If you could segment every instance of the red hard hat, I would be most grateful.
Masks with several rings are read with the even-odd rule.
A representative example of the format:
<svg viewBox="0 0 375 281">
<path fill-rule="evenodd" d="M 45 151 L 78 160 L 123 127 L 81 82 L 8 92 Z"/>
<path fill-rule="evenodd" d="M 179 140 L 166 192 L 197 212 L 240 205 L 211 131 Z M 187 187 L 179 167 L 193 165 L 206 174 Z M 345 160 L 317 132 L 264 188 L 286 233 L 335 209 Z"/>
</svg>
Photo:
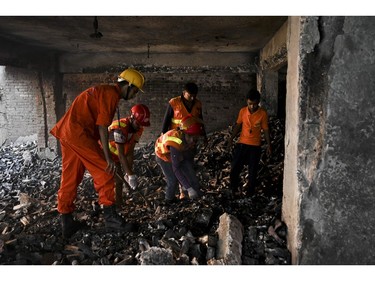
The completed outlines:
<svg viewBox="0 0 375 281">
<path fill-rule="evenodd" d="M 146 105 L 142 104 L 137 104 L 131 108 L 131 113 L 132 115 L 138 123 L 142 126 L 150 126 L 150 113 L 149 109 Z"/>
<path fill-rule="evenodd" d="M 202 120 L 191 115 L 188 115 L 182 119 L 180 125 L 180 129 L 185 133 L 191 135 L 202 135 L 203 133 L 203 125 Z"/>
</svg>

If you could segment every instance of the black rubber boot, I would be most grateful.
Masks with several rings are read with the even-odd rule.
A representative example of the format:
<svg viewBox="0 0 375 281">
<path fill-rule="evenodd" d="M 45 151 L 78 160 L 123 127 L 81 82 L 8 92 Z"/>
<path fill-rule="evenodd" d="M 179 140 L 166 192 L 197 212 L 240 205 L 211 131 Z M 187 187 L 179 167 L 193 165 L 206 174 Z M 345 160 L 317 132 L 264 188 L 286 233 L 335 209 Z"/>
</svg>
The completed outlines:
<svg viewBox="0 0 375 281">
<path fill-rule="evenodd" d="M 136 230 L 136 225 L 131 223 L 126 223 L 125 219 L 118 214 L 116 210 L 116 205 L 111 205 L 113 206 L 104 206 L 103 209 L 104 218 L 105 222 L 105 226 L 107 231 L 116 231 L 127 232 L 131 232 Z"/>
<path fill-rule="evenodd" d="M 63 238 L 69 238 L 80 229 L 84 227 L 84 223 L 79 222 L 74 220 L 72 215 L 71 213 L 69 214 L 62 214 L 61 216 L 62 234 Z"/>
</svg>

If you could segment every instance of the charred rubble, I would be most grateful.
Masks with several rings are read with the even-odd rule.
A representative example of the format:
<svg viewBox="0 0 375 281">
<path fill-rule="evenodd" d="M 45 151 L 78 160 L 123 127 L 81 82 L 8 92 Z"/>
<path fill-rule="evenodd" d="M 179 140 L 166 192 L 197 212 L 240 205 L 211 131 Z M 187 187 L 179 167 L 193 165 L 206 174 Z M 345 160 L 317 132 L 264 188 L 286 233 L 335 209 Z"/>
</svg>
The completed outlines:
<svg viewBox="0 0 375 281">
<path fill-rule="evenodd" d="M 30 142 L 19 145 L 9 145 L 0 147 L 0 264 L 5 265 L 126 265 L 149 264 L 169 265 L 173 264 L 194 265 L 220 264 L 215 262 L 218 244 L 218 236 L 217 231 L 220 218 L 224 213 L 236 217 L 243 227 L 241 265 L 290 265 L 290 254 L 286 246 L 286 227 L 281 218 L 284 147 L 284 132 L 283 123 L 278 119 L 270 117 L 270 129 L 273 153 L 269 160 L 263 152 L 259 173 L 259 185 L 255 194 L 251 197 L 232 198 L 229 188 L 229 178 L 231 154 L 226 147 L 231 128 L 210 134 L 207 148 L 199 147 L 196 159 L 196 169 L 205 195 L 197 201 L 181 201 L 168 205 L 164 203 L 164 189 L 165 183 L 162 173 L 155 160 L 153 142 L 136 150 L 135 161 L 135 170 L 139 179 L 138 190 L 126 192 L 126 200 L 120 212 L 126 219 L 138 225 L 138 231 L 130 233 L 106 233 L 100 207 L 97 203 L 97 196 L 94 190 L 91 176 L 87 174 L 78 189 L 75 217 L 84 222 L 87 226 L 68 239 L 62 239 L 61 232 L 60 218 L 56 208 L 56 199 L 61 173 L 61 158 L 49 159 L 41 159 L 38 155 L 36 142 Z M 246 181 L 246 169 L 240 175 Z"/>
</svg>

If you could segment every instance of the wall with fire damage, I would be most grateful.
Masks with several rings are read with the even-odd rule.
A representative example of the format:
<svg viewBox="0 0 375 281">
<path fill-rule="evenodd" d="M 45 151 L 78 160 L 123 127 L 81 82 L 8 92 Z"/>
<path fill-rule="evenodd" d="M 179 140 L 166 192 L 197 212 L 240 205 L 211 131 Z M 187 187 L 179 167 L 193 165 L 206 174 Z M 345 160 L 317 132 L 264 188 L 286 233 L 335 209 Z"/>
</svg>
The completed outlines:
<svg viewBox="0 0 375 281">
<path fill-rule="evenodd" d="M 141 66 L 137 68 L 143 72 L 146 78 L 146 82 L 144 88 L 145 93 L 139 93 L 135 99 L 128 101 L 120 100 L 120 117 L 129 115 L 130 108 L 137 103 L 143 103 L 150 108 L 151 116 L 151 126 L 146 128 L 140 141 L 140 145 L 146 144 L 150 142 L 154 142 L 161 132 L 163 118 L 169 101 L 173 97 L 181 95 L 184 84 L 190 81 L 194 82 L 198 85 L 199 89 L 197 98 L 202 101 L 203 109 L 203 116 L 206 128 L 208 134 L 218 130 L 224 129 L 235 123 L 239 109 L 247 104 L 245 98 L 248 91 L 251 87 L 255 87 L 255 75 L 251 67 L 233 67 L 229 68 L 223 67 L 172 67 L 167 68 L 155 67 L 143 67 Z M 64 74 L 63 91 L 66 96 L 66 103 L 68 107 L 79 92 L 92 85 L 99 83 L 111 83 L 116 80 L 118 73 L 122 71 L 119 68 L 118 72 L 95 74 Z"/>
<path fill-rule="evenodd" d="M 107 70 L 94 71 L 86 73 L 64 74 L 56 74 L 46 75 L 47 72 L 35 71 L 13 67 L 2 67 L 0 86 L 0 127 L 2 139 L 2 143 L 15 141 L 19 137 L 37 134 L 38 145 L 41 151 L 47 148 L 58 154 L 58 147 L 55 138 L 49 134 L 50 130 L 80 92 L 91 86 L 102 83 L 112 83 L 116 80 L 119 73 L 129 66 Z M 224 129 L 235 123 L 239 109 L 246 104 L 245 98 L 246 94 L 251 87 L 255 87 L 255 66 L 245 61 L 241 66 L 190 66 L 138 66 L 137 68 L 145 74 L 146 82 L 144 87 L 145 93 L 141 93 L 133 100 L 120 102 L 120 116 L 127 116 L 131 107 L 137 103 L 145 103 L 151 110 L 151 126 L 146 128 L 140 142 L 140 146 L 154 141 L 161 133 L 162 122 L 169 99 L 181 94 L 183 86 L 186 82 L 193 81 L 199 86 L 198 98 L 203 102 L 203 115 L 208 134 L 218 130 Z"/>
<path fill-rule="evenodd" d="M 374 174 L 375 166 L 375 118 L 375 85 L 374 78 L 375 43 L 374 17 L 294 17 L 290 19 L 288 55 L 288 69 L 288 83 L 285 154 L 283 216 L 289 227 L 288 244 L 293 256 L 293 264 L 374 264 L 375 254 L 371 249 L 374 244 L 375 206 Z"/>
</svg>

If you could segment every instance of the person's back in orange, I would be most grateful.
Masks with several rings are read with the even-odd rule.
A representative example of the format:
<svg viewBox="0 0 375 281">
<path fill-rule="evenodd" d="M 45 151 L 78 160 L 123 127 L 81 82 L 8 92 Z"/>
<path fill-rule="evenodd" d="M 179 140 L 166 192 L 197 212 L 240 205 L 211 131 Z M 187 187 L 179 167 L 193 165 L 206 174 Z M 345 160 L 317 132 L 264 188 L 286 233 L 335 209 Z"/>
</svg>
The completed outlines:
<svg viewBox="0 0 375 281">
<path fill-rule="evenodd" d="M 73 220 L 72 214 L 75 208 L 74 202 L 77 194 L 77 187 L 81 183 L 86 169 L 93 178 L 95 189 L 99 196 L 99 203 L 104 207 L 104 215 L 107 229 L 129 229 L 121 217 L 115 213 L 114 204 L 115 200 L 114 189 L 114 180 L 115 164 L 110 155 L 108 145 L 102 150 L 98 142 L 108 143 L 108 127 L 112 121 L 121 97 L 126 100 L 134 98 L 139 89 L 143 90 L 144 78 L 140 72 L 132 69 L 128 69 L 121 73 L 116 85 L 100 85 L 89 88 L 78 95 L 66 113 L 50 131 L 60 142 L 62 157 L 62 171 L 60 188 L 58 192 L 57 205 L 58 212 L 62 215 L 62 233 L 64 237 L 69 237 L 80 228 L 81 224 Z"/>
</svg>

